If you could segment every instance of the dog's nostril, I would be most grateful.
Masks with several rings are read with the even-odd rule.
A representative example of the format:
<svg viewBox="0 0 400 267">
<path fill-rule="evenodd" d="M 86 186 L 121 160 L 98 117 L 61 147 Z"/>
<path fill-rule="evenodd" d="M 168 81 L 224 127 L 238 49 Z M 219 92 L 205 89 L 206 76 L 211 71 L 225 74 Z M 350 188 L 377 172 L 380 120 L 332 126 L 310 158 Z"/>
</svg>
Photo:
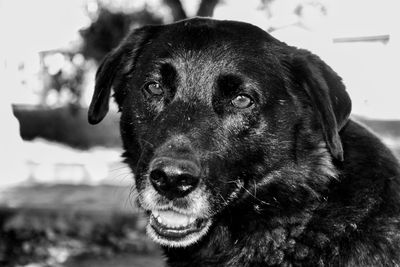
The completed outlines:
<svg viewBox="0 0 400 267">
<path fill-rule="evenodd" d="M 199 177 L 186 173 L 179 172 L 175 173 L 168 173 L 161 169 L 156 169 L 151 171 L 149 175 L 150 180 L 154 188 L 161 194 L 165 196 L 170 199 L 173 199 L 185 196 L 194 190 L 197 186 L 199 182 Z"/>
<path fill-rule="evenodd" d="M 177 179 L 177 186 L 183 190 L 188 190 L 193 187 L 197 186 L 199 179 L 198 178 L 188 174 L 181 174 L 183 175 L 179 175 L 174 179 Z"/>
<path fill-rule="evenodd" d="M 153 170 L 150 174 L 150 179 L 151 181 L 159 183 L 162 182 L 167 179 L 165 172 L 161 170 Z"/>
</svg>

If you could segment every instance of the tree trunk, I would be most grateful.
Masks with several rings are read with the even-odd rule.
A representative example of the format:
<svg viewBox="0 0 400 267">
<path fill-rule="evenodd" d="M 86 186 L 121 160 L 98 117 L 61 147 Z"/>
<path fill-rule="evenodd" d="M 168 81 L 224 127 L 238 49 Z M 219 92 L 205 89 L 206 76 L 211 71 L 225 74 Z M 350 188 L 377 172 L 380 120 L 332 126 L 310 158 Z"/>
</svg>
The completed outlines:
<svg viewBox="0 0 400 267">
<path fill-rule="evenodd" d="M 219 0 L 202 0 L 200 4 L 199 8 L 197 12 L 197 16 L 208 17 L 212 17 L 213 15 L 214 10 L 216 6 L 219 2 Z"/>
<path fill-rule="evenodd" d="M 182 20 L 187 18 L 187 16 L 180 1 L 181 0 L 164 0 L 164 2 L 171 10 L 171 11 L 174 21 Z"/>
</svg>

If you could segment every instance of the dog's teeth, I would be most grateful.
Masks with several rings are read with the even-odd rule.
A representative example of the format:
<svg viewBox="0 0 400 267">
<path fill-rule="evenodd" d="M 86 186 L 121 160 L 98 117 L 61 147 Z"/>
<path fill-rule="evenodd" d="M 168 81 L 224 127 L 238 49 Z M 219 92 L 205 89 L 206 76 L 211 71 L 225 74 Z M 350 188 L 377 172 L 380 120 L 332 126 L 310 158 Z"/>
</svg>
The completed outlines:
<svg viewBox="0 0 400 267">
<path fill-rule="evenodd" d="M 172 211 L 153 211 L 153 215 L 156 220 L 160 223 L 170 228 L 180 228 L 185 227 L 193 223 L 196 219 L 197 218 L 193 217 L 176 212 Z"/>
</svg>

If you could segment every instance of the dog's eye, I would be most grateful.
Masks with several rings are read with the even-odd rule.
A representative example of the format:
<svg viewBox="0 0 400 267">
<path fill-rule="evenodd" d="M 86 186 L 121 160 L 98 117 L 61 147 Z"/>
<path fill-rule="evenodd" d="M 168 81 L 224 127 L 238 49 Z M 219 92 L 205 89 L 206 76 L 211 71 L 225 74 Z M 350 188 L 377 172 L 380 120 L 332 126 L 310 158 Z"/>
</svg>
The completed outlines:
<svg viewBox="0 0 400 267">
<path fill-rule="evenodd" d="M 253 105 L 253 101 L 251 97 L 247 95 L 243 94 L 240 94 L 231 100 L 231 102 L 234 107 L 242 109 L 247 108 Z"/>
<path fill-rule="evenodd" d="M 152 82 L 145 85 L 144 89 L 145 93 L 149 96 L 159 96 L 163 95 L 164 92 L 163 89 L 160 84 L 155 82 Z"/>
</svg>

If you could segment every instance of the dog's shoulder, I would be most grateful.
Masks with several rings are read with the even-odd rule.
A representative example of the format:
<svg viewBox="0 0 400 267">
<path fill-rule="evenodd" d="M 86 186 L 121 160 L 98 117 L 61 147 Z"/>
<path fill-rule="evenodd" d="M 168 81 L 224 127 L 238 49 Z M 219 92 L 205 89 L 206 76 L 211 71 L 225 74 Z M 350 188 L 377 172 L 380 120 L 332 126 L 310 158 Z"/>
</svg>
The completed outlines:
<svg viewBox="0 0 400 267">
<path fill-rule="evenodd" d="M 382 142 L 377 136 L 366 127 L 357 122 L 350 120 L 340 133 L 344 151 L 344 162 L 338 164 L 340 175 L 340 183 L 331 190 L 329 205 L 323 209 L 323 220 L 329 227 L 328 231 L 340 235 L 341 239 L 337 241 L 339 251 L 342 255 L 343 262 L 351 266 L 395 266 L 400 263 L 400 235 L 400 171 L 399 162 L 393 154 Z"/>
<path fill-rule="evenodd" d="M 342 166 L 342 170 L 345 177 L 357 178 L 362 179 L 363 183 L 369 182 L 386 181 L 400 175 L 400 171 L 399 162 L 393 154 L 374 133 L 365 126 L 353 120 L 349 120 L 348 124 L 341 131 L 340 135 L 343 146 L 345 159 Z"/>
</svg>

